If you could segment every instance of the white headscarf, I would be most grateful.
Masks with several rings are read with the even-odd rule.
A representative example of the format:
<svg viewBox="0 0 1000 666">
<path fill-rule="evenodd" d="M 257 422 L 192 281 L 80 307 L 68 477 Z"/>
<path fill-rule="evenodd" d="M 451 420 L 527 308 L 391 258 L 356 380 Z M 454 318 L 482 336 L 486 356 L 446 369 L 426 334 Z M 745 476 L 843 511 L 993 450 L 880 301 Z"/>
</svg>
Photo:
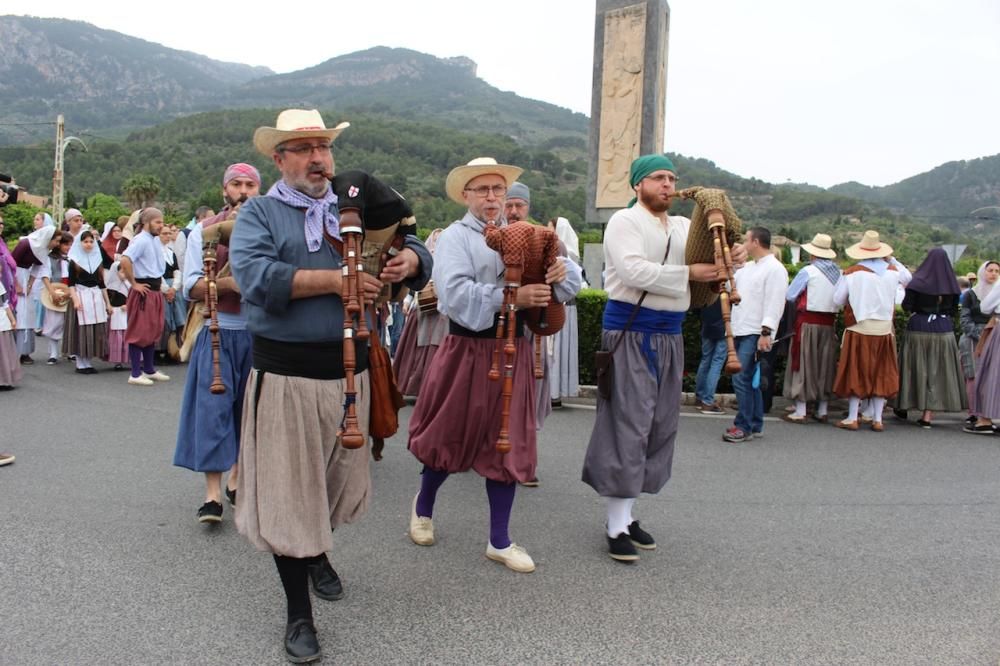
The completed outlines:
<svg viewBox="0 0 1000 666">
<path fill-rule="evenodd" d="M 99 241 L 104 241 L 109 235 L 117 223 L 113 221 L 108 221 L 104 226 L 102 234 Z"/>
<path fill-rule="evenodd" d="M 556 223 L 556 233 L 560 241 L 565 245 L 568 256 L 577 264 L 581 264 L 581 259 L 579 251 L 579 241 L 576 233 L 567 219 L 563 217 L 558 217 Z"/>
<path fill-rule="evenodd" d="M 119 276 L 120 261 L 115 261 L 108 270 L 105 275 L 105 281 L 106 287 L 110 290 L 115 291 L 127 297 L 130 288 L 130 284 Z"/>
<path fill-rule="evenodd" d="M 977 273 L 977 279 L 976 286 L 972 288 L 978 299 L 981 303 L 992 290 L 996 284 L 991 284 L 986 281 L 986 268 L 991 263 L 999 263 L 991 260 L 983 263 L 980 267 Z"/>
<path fill-rule="evenodd" d="M 50 226 L 46 225 L 34 231 L 27 236 L 32 253 L 39 262 L 45 262 L 49 253 L 49 245 L 56 230 L 54 225 Z"/>
<path fill-rule="evenodd" d="M 93 238 L 93 244 L 92 248 L 89 252 L 85 250 L 82 244 L 82 231 L 81 234 L 73 244 L 68 254 L 67 258 L 74 262 L 88 272 L 93 273 L 101 266 L 102 260 L 99 244 L 96 238 Z"/>
</svg>

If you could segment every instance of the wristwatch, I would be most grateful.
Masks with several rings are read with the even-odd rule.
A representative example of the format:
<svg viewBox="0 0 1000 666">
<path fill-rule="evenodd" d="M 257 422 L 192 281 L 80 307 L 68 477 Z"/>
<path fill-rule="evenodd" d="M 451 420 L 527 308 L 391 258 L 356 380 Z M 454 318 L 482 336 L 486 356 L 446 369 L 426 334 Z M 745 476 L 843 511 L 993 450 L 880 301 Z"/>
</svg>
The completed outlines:
<svg viewBox="0 0 1000 666">
<path fill-rule="evenodd" d="M 766 327 L 762 327 L 761 332 L 761 336 L 768 337 L 772 336 L 772 332 L 770 328 L 765 326 Z"/>
</svg>

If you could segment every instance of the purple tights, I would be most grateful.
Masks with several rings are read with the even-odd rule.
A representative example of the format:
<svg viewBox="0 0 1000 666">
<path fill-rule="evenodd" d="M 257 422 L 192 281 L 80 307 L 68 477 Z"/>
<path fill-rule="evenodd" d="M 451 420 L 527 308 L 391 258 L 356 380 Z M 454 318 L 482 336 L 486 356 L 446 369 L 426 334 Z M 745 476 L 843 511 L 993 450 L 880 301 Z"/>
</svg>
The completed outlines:
<svg viewBox="0 0 1000 666">
<path fill-rule="evenodd" d="M 138 377 L 144 372 L 148 374 L 152 374 L 156 371 L 154 365 L 154 344 L 147 347 L 140 347 L 133 344 L 129 344 L 128 349 L 131 368 L 131 377 Z"/>
<path fill-rule="evenodd" d="M 509 536 L 509 521 L 516 489 L 516 483 L 503 483 L 486 478 L 486 487 L 490 508 L 490 542 L 494 548 L 501 549 L 508 547 L 511 543 Z M 421 487 L 416 504 L 416 515 L 423 517 L 433 518 L 433 508 L 438 490 L 448 477 L 449 473 L 424 466 L 421 478 Z"/>
</svg>

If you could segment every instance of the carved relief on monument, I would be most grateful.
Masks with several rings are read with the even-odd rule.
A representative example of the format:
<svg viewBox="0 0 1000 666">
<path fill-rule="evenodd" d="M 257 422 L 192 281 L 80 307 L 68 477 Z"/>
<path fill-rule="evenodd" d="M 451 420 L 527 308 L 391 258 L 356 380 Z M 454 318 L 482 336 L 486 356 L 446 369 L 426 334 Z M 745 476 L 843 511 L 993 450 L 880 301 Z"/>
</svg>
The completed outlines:
<svg viewBox="0 0 1000 666">
<path fill-rule="evenodd" d="M 641 134 L 646 11 L 646 4 L 638 4 L 607 12 L 605 16 L 602 77 L 602 93 L 597 175 L 596 208 L 623 208 L 634 194 L 628 184 L 628 174 L 631 162 L 639 155 Z"/>
</svg>

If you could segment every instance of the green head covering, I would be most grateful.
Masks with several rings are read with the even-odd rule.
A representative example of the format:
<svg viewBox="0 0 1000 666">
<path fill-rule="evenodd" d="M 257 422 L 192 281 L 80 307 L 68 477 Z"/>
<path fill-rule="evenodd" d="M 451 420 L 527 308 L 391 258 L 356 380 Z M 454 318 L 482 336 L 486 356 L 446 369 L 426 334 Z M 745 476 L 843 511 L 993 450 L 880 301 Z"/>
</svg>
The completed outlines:
<svg viewBox="0 0 1000 666">
<path fill-rule="evenodd" d="M 630 187 L 634 188 L 641 180 L 657 170 L 666 170 L 676 173 L 676 169 L 672 161 L 664 154 L 652 154 L 640 156 L 631 163 L 629 178 Z M 627 204 L 629 208 L 635 204 L 638 199 L 634 198 Z"/>
</svg>

